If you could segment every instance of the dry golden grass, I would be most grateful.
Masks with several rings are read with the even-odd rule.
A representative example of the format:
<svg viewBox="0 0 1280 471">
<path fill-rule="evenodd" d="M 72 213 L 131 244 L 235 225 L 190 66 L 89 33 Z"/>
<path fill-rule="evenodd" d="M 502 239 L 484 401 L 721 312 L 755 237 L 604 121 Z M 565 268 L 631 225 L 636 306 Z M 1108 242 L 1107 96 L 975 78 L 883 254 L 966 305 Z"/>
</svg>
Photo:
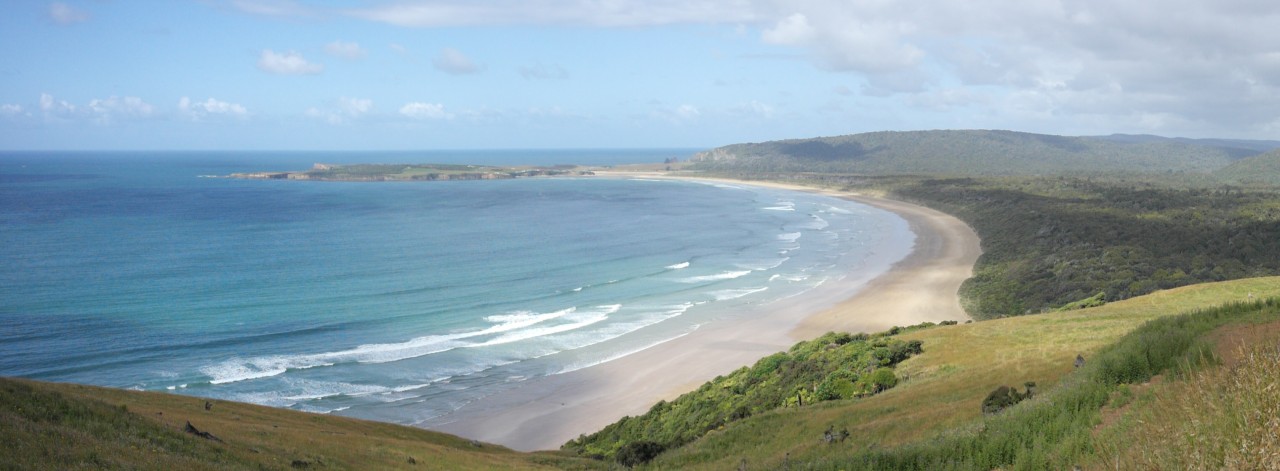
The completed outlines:
<svg viewBox="0 0 1280 471">
<path fill-rule="evenodd" d="M 1099 433 L 1098 445 L 1101 451 L 1088 467 L 1092 469 L 1280 470 L 1280 351 L 1272 339 L 1268 342 L 1238 348 L 1238 364 L 1201 371 L 1186 381 L 1168 382 L 1139 396 L 1121 420 Z"/>
<path fill-rule="evenodd" d="M 848 428 L 852 436 L 843 446 L 855 449 L 891 446 L 932 438 L 944 433 L 958 433 L 978 425 L 981 414 L 981 400 L 999 385 L 1021 386 L 1028 381 L 1036 381 L 1039 391 L 1047 391 L 1074 370 L 1073 361 L 1078 353 L 1088 358 L 1100 348 L 1115 341 L 1149 319 L 1239 301 L 1280 295 L 1280 276 L 1181 287 L 1085 310 L 1026 316 L 934 328 L 902 334 L 902 338 L 923 340 L 925 352 L 902 363 L 897 370 L 906 380 L 896 388 L 864 400 L 823 404 L 804 410 L 789 410 L 753 418 L 661 457 L 656 464 L 667 467 L 729 469 L 739 465 L 744 458 L 752 468 L 777 468 L 787 460 L 812 460 L 831 452 L 831 446 L 819 440 L 826 427 Z"/>
</svg>

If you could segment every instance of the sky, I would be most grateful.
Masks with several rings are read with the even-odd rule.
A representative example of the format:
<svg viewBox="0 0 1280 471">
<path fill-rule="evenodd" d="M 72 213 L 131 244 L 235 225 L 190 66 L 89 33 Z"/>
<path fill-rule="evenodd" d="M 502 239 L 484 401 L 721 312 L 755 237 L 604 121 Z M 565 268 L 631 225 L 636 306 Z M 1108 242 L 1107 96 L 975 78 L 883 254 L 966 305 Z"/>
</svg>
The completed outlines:
<svg viewBox="0 0 1280 471">
<path fill-rule="evenodd" d="M 735 143 L 889 130 L 998 129 L 1065 135 L 1137 134 L 1280 140 L 1280 2 L 1269 0 L 365 0 L 7 0 L 0 12 L 0 150 L 387 150 L 559 148 L 706 148 Z"/>
</svg>

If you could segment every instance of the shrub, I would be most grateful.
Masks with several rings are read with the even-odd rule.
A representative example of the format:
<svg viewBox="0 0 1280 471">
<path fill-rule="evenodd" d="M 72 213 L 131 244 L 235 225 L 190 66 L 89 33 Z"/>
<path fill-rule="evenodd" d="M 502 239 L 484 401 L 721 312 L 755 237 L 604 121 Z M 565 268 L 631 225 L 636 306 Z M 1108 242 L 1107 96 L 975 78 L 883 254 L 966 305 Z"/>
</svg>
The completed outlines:
<svg viewBox="0 0 1280 471">
<path fill-rule="evenodd" d="M 894 372 L 891 368 L 882 367 L 875 370 L 870 376 L 868 380 L 873 391 L 876 393 L 886 390 L 896 385 L 898 380 Z"/>
<path fill-rule="evenodd" d="M 666 449 L 662 444 L 651 441 L 638 441 L 628 443 L 618 450 L 616 457 L 617 462 L 630 468 L 650 461 Z"/>
</svg>

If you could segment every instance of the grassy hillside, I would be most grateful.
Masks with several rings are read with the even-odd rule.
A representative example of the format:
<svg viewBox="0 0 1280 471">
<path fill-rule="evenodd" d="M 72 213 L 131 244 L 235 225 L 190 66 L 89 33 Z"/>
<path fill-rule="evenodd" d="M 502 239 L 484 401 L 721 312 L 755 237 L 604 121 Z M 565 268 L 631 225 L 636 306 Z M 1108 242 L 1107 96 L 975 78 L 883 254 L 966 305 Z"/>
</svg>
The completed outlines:
<svg viewBox="0 0 1280 471">
<path fill-rule="evenodd" d="M 1053 398 L 1053 391 L 1073 377 L 1073 360 L 1078 353 L 1099 364 L 1098 353 L 1147 321 L 1195 309 L 1207 309 L 1228 301 L 1242 301 L 1280 295 L 1280 278 L 1273 277 L 1189 286 L 1082 310 L 1019 317 L 917 331 L 901 335 L 902 340 L 920 340 L 925 350 L 897 367 L 904 383 L 881 394 L 860 400 L 829 402 L 801 409 L 787 409 L 756 416 L 660 456 L 652 464 L 657 469 L 732 469 L 746 462 L 750 469 L 779 469 L 785 466 L 853 469 L 861 467 L 856 460 L 912 444 L 926 446 L 955 438 L 971 438 L 992 425 L 984 420 L 980 405 L 986 395 L 1000 385 L 1020 386 L 1029 381 L 1035 382 L 1042 398 Z M 852 435 L 845 442 L 833 445 L 822 441 L 824 430 L 848 428 Z M 1088 422 L 1101 419 L 1096 415 L 1088 415 Z M 1026 429 L 1029 438 L 1041 433 Z"/>
<path fill-rule="evenodd" d="M 237 403 L 216 401 L 206 411 L 204 399 L 186 396 L 0 378 L 0 469 L 194 469 L 592 469 L 604 467 L 598 462 L 545 454 L 520 454 L 495 445 L 481 444 L 439 433 L 409 427 Z M 204 438 L 184 430 L 188 424 L 217 438 Z"/>
<path fill-rule="evenodd" d="M 1250 150 L 1193 141 L 1165 140 L 1121 140 L 1093 137 L 1072 137 L 989 130 L 942 130 L 938 131 L 878 132 L 840 136 L 729 145 L 695 155 L 692 159 L 698 169 L 716 171 L 855 173 L 869 175 L 918 174 L 964 176 L 1018 175 L 1094 175 L 1123 173 L 1194 174 L 1209 177 L 1212 172 L 1250 154 Z"/>
</svg>

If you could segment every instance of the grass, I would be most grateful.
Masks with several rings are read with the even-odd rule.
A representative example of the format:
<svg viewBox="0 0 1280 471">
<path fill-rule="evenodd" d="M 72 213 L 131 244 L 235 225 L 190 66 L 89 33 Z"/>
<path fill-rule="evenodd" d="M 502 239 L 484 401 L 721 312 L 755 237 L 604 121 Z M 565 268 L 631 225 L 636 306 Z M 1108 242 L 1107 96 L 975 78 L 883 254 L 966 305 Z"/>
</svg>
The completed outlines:
<svg viewBox="0 0 1280 471">
<path fill-rule="evenodd" d="M 186 396 L 0 378 L 0 469 L 445 469 L 597 469 L 605 466 L 596 462 L 549 453 L 521 454 L 496 445 L 476 444 L 461 438 L 416 428 L 230 402 L 214 401 L 210 410 L 204 410 L 205 399 Z M 183 431 L 187 422 L 218 437 L 221 442 L 200 438 Z"/>
<path fill-rule="evenodd" d="M 900 336 L 905 340 L 923 340 L 924 352 L 900 364 L 898 370 L 905 382 L 882 394 L 856 402 L 837 402 L 761 415 L 661 456 L 654 462 L 658 468 L 708 469 L 731 469 L 746 461 L 751 468 L 778 469 L 790 463 L 824 460 L 834 451 L 819 439 L 828 426 L 847 427 L 852 435 L 844 446 L 852 450 L 874 450 L 933 440 L 943 434 L 965 434 L 982 427 L 980 401 L 999 385 L 1020 386 L 1027 381 L 1036 381 L 1039 391 L 1047 391 L 1061 383 L 1074 369 L 1072 362 L 1078 353 L 1089 358 L 1148 320 L 1190 310 L 1216 306 L 1228 301 L 1247 301 L 1250 294 L 1258 298 L 1280 296 L 1280 277 L 1268 277 L 1182 287 L 1083 310 L 1009 318 L 912 332 Z"/>
<path fill-rule="evenodd" d="M 1280 336 L 1280 323 L 1272 322 L 1263 331 L 1269 334 L 1252 342 L 1234 346 L 1226 366 L 1197 372 L 1186 381 L 1166 383 L 1161 388 L 1153 388 L 1138 396 L 1120 419 L 1097 431 L 1099 450 L 1088 463 L 1088 468 L 1125 469 L 1174 469 L 1197 470 L 1236 469 L 1280 469 L 1280 350 L 1276 343 Z"/>
</svg>

